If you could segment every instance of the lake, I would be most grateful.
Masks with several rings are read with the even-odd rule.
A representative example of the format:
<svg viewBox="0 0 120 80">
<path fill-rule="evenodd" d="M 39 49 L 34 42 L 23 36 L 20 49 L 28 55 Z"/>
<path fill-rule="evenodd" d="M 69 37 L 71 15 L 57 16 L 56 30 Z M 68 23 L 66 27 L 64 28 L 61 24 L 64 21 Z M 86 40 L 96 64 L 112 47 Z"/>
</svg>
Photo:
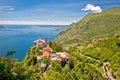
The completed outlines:
<svg viewBox="0 0 120 80">
<path fill-rule="evenodd" d="M 16 58 L 20 61 L 24 58 L 28 49 L 33 45 L 33 41 L 39 38 L 44 39 L 47 37 L 48 39 L 48 41 L 53 41 L 55 36 L 59 33 L 59 29 L 64 28 L 67 26 L 65 25 L 48 25 L 32 26 L 28 26 L 18 25 L 20 26 L 16 25 L 18 26 L 4 26 L 4 28 L 0 28 L 0 55 L 5 56 L 8 50 L 11 49 L 15 49 L 16 51 L 16 53 L 12 55 L 12 58 Z"/>
</svg>

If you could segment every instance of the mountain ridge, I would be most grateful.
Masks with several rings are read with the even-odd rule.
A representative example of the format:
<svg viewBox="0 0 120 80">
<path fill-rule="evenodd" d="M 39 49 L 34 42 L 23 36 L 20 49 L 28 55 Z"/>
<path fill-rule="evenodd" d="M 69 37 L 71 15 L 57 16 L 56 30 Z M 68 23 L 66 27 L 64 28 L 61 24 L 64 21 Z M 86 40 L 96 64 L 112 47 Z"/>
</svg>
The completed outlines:
<svg viewBox="0 0 120 80">
<path fill-rule="evenodd" d="M 119 23 L 120 17 L 120 7 L 112 7 L 114 8 L 110 8 L 100 13 L 90 13 L 87 15 L 81 20 L 76 23 L 71 24 L 68 28 L 63 30 L 55 37 L 55 41 L 62 44 L 70 44 L 81 43 L 88 40 L 88 39 L 92 39 L 98 37 L 103 37 L 108 36 L 115 33 L 119 33 L 120 29 L 120 21 Z"/>
</svg>

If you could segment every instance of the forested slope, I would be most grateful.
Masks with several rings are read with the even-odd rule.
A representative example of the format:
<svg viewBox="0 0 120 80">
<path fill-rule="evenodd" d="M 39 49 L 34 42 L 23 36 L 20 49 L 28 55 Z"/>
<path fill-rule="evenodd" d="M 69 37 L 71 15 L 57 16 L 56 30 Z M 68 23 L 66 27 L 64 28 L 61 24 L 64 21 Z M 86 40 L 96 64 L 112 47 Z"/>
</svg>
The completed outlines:
<svg viewBox="0 0 120 80">
<path fill-rule="evenodd" d="M 81 20 L 76 23 L 71 24 L 67 29 L 65 29 L 58 34 L 55 39 L 56 42 L 61 43 L 64 45 L 69 44 L 73 44 L 77 43 L 76 44 L 84 42 L 90 39 L 92 39 L 98 37 L 103 37 L 107 36 L 111 34 L 120 32 L 120 7 L 113 7 L 115 8 L 111 8 L 104 11 L 100 13 L 90 13 Z"/>
</svg>

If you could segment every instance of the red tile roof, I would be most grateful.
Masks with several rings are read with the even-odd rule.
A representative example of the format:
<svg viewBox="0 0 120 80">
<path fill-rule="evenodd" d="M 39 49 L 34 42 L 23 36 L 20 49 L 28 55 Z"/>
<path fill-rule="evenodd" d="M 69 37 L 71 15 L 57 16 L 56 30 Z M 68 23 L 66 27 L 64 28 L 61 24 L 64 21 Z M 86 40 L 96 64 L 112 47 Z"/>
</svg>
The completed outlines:
<svg viewBox="0 0 120 80">
<path fill-rule="evenodd" d="M 43 56 L 49 57 L 50 53 L 47 51 L 43 51 Z"/>
<path fill-rule="evenodd" d="M 60 62 L 62 61 L 62 58 L 58 58 L 57 61 Z"/>
<path fill-rule="evenodd" d="M 47 47 L 42 50 L 50 52 L 53 50 L 51 48 Z"/>
</svg>

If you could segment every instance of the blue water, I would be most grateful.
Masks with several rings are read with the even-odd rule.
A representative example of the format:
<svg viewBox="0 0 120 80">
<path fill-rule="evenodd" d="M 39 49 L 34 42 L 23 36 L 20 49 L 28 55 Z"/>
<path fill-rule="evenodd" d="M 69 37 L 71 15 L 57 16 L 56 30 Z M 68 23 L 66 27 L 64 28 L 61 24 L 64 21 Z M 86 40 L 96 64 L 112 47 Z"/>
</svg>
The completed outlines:
<svg viewBox="0 0 120 80">
<path fill-rule="evenodd" d="M 16 53 L 12 55 L 12 58 L 16 58 L 20 61 L 24 58 L 28 49 L 33 45 L 33 41 L 39 38 L 44 39 L 47 37 L 49 41 L 53 41 L 55 36 L 57 35 L 59 31 L 58 30 L 58 29 L 63 28 L 67 27 L 66 26 L 54 25 L 55 26 L 51 25 L 42 25 L 40 26 L 5 26 L 5 28 L 0 28 L 0 55 L 5 56 L 8 50 L 11 49 L 15 49 L 16 51 Z"/>
</svg>

